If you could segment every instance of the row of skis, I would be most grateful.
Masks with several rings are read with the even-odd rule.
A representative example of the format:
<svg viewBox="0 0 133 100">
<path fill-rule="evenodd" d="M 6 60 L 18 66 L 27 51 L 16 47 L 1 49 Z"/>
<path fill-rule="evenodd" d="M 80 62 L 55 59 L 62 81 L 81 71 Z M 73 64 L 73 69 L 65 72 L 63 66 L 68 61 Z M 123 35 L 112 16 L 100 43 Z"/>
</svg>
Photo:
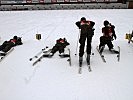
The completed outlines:
<svg viewBox="0 0 133 100">
<path fill-rule="evenodd" d="M 41 52 L 39 52 L 29 59 L 29 61 L 33 61 L 32 67 L 33 66 L 34 66 L 42 60 L 42 59 L 48 57 L 46 58 L 51 58 L 51 56 L 49 56 L 49 55 L 51 51 L 52 50 L 47 47 L 49 46 L 47 46 L 41 50 L 39 51 Z M 71 52 L 69 48 L 65 49 L 67 50 L 64 50 L 68 52 L 63 55 L 60 55 L 61 58 L 67 58 L 67 62 L 68 60 L 70 67 L 71 65 Z M 3 54 L 4 53 L 0 53 L 0 62 L 15 49 L 13 48 L 11 48 L 8 52 Z M 106 63 L 106 58 L 105 60 L 104 54 L 100 53 L 98 47 L 98 45 L 96 48 L 103 62 Z M 87 60 L 86 60 L 87 68 L 88 66 L 88 71 L 91 72 L 92 71 L 90 62 L 90 58 L 89 57 L 88 60 Z M 117 49 L 118 52 L 116 58 L 117 56 L 117 60 L 119 63 L 120 59 L 120 48 L 118 45 L 118 51 Z M 79 68 L 78 73 L 81 74 L 82 72 L 82 64 L 83 66 L 82 62 L 79 62 Z M 86 59 L 87 59 L 87 58 L 87 54 L 85 54 Z M 94 53 L 91 54 L 94 55 Z"/>
</svg>

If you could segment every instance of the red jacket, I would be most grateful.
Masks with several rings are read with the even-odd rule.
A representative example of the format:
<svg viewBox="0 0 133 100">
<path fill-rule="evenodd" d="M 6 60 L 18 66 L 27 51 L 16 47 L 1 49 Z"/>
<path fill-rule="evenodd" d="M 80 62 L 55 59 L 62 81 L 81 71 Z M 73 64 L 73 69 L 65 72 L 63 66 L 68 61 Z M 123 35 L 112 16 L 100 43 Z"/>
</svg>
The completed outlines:
<svg viewBox="0 0 133 100">
<path fill-rule="evenodd" d="M 9 41 L 15 44 L 17 41 L 16 39 L 12 39 Z"/>
<path fill-rule="evenodd" d="M 108 37 L 112 37 L 112 28 L 110 27 L 103 27 L 102 30 L 103 36 Z"/>
</svg>

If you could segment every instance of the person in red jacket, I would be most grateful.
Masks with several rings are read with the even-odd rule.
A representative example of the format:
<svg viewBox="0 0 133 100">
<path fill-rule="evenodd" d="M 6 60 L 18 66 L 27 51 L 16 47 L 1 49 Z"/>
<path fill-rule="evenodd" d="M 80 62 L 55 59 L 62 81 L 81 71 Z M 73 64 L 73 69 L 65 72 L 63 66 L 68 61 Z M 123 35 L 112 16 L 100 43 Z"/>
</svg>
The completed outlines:
<svg viewBox="0 0 133 100">
<path fill-rule="evenodd" d="M 60 39 L 56 40 L 56 43 L 53 47 L 49 55 L 48 56 L 48 57 L 52 57 L 58 50 L 60 54 L 59 55 L 59 56 L 63 56 L 64 54 L 64 53 L 66 46 L 71 45 L 67 42 L 66 38 L 58 38 Z M 47 55 L 43 55 L 46 56 L 47 58 Z"/>
<path fill-rule="evenodd" d="M 110 21 L 105 20 L 104 23 L 104 27 L 102 29 L 103 36 L 100 37 L 100 41 L 99 48 L 100 53 L 102 53 L 106 44 L 107 44 L 108 47 L 110 51 L 114 51 L 113 52 L 115 51 L 113 47 L 115 46 L 113 45 L 112 40 L 113 40 L 117 38 L 115 32 L 114 28 L 116 27 L 114 25 L 110 25 L 112 24 L 108 22 Z M 119 52 L 114 52 L 116 53 L 117 53 Z"/>
<path fill-rule="evenodd" d="M 14 36 L 13 38 L 8 41 L 3 41 L 5 42 L 1 45 L 0 46 L 0 51 L 4 52 L 4 53 L 8 52 L 11 48 L 17 45 L 22 45 L 22 42 L 20 37 Z"/>
</svg>

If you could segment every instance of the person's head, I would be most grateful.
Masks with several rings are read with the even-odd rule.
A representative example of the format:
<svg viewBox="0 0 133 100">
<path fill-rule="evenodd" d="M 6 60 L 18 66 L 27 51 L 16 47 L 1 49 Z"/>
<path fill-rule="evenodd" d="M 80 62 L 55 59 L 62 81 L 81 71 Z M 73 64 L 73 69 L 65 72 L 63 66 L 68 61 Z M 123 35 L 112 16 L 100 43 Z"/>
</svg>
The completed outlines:
<svg viewBox="0 0 133 100">
<path fill-rule="evenodd" d="M 66 38 L 64 36 L 63 40 L 66 41 Z"/>
<path fill-rule="evenodd" d="M 15 36 L 12 38 L 17 40 L 17 36 Z"/>
<path fill-rule="evenodd" d="M 81 21 L 86 21 L 86 19 L 87 18 L 83 17 L 82 16 Z"/>
<path fill-rule="evenodd" d="M 109 25 L 109 21 L 105 20 L 104 22 L 104 26 L 108 26 Z"/>
</svg>

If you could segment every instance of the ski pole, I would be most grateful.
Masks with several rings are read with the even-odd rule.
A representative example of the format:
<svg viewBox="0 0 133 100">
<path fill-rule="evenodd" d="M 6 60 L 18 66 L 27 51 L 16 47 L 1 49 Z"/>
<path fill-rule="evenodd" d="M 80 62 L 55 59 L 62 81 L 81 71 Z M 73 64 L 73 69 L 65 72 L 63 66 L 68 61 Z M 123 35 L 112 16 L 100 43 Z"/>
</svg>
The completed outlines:
<svg viewBox="0 0 133 100">
<path fill-rule="evenodd" d="M 79 43 L 77 42 L 79 42 L 80 30 L 79 28 L 78 40 L 77 38 L 77 40 L 76 51 L 75 55 L 77 55 L 78 45 Z"/>
</svg>

